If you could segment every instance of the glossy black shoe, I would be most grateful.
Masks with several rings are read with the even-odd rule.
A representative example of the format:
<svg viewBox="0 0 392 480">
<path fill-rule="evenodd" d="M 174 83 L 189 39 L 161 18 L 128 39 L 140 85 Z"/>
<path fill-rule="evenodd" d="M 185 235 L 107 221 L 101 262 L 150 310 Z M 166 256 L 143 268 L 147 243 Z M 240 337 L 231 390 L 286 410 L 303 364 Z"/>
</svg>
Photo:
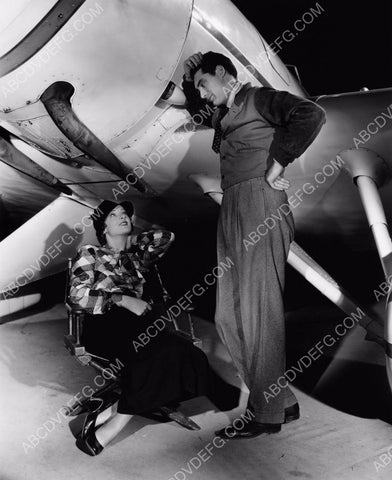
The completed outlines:
<svg viewBox="0 0 392 480">
<path fill-rule="evenodd" d="M 71 410 L 71 412 L 67 415 L 73 416 L 77 416 L 86 413 L 93 413 L 98 411 L 102 411 L 115 403 L 119 398 L 120 394 L 116 392 L 111 392 L 100 397 L 96 397 L 92 396 L 89 398 L 83 400 L 78 406 Z"/>
<path fill-rule="evenodd" d="M 79 435 L 82 439 L 86 438 L 90 431 L 94 431 L 96 427 L 95 424 L 98 416 L 100 412 L 99 411 L 95 411 L 95 412 L 87 414 L 84 421 L 82 428 L 82 429 Z"/>
<path fill-rule="evenodd" d="M 83 452 L 91 456 L 95 456 L 102 452 L 104 448 L 98 441 L 95 435 L 95 430 L 93 426 L 83 438 L 80 433 L 76 440 L 76 446 Z"/>
<path fill-rule="evenodd" d="M 285 419 L 284 423 L 286 424 L 296 420 L 300 418 L 300 411 L 298 403 L 295 404 L 285 409 Z"/>
<path fill-rule="evenodd" d="M 244 439 L 253 438 L 258 436 L 262 434 L 267 434 L 278 433 L 281 429 L 281 424 L 266 424 L 250 421 L 241 429 L 237 429 L 231 425 L 220 430 L 215 432 L 216 435 L 222 438 L 227 439 Z"/>
<path fill-rule="evenodd" d="M 76 446 L 82 451 L 90 456 L 94 456 L 98 455 L 102 451 L 104 447 L 100 444 L 96 438 L 95 434 L 96 428 L 95 423 L 98 416 L 100 412 L 95 412 L 87 415 L 84 422 L 83 427 L 81 431 L 76 440 Z"/>
<path fill-rule="evenodd" d="M 110 392 L 110 395 L 106 394 L 101 397 L 90 397 L 86 403 L 85 407 L 85 411 L 90 413 L 99 412 L 103 411 L 114 404 L 119 398 L 121 395 L 115 392 Z"/>
</svg>

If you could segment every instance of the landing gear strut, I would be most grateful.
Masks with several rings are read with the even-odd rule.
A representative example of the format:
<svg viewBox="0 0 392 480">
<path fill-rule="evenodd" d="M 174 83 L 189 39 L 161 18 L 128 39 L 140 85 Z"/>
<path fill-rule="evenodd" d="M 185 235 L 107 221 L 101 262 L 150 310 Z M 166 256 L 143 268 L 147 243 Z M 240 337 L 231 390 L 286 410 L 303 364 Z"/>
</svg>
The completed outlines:
<svg viewBox="0 0 392 480">
<path fill-rule="evenodd" d="M 391 178 L 391 173 L 386 162 L 373 151 L 365 149 L 351 149 L 340 153 L 340 157 L 344 160 L 345 168 L 352 177 L 354 182 L 358 188 L 359 192 L 365 211 L 368 222 L 374 237 L 375 242 L 387 284 L 390 285 L 392 277 L 392 243 L 384 210 L 378 190 L 384 184 Z M 392 390 L 392 300 L 391 291 L 389 287 L 384 326 L 384 343 L 387 373 L 390 386 Z"/>
</svg>

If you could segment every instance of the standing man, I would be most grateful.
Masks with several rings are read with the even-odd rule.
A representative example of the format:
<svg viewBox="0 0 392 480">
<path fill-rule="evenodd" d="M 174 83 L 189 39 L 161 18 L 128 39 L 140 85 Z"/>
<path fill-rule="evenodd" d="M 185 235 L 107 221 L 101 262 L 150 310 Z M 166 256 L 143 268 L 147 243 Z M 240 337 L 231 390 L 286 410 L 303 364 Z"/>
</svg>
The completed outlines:
<svg viewBox="0 0 392 480">
<path fill-rule="evenodd" d="M 212 148 L 221 156 L 221 185 L 224 193 L 218 222 L 217 243 L 218 263 L 228 257 L 236 264 L 218 280 L 215 322 L 220 335 L 249 391 L 248 407 L 254 414 L 254 418 L 241 430 L 232 429 L 229 436 L 224 428 L 216 433 L 224 438 L 241 439 L 280 431 L 282 424 L 299 418 L 299 407 L 295 395 L 285 383 L 275 396 L 270 389 L 285 372 L 285 325 L 283 299 L 286 260 L 294 233 L 294 221 L 291 211 L 275 224 L 274 228 L 267 229 L 263 222 L 273 214 L 278 215 L 280 206 L 288 203 L 285 191 L 290 185 L 284 177 L 284 168 L 303 153 L 315 139 L 325 121 L 325 111 L 313 102 L 286 92 L 263 87 L 252 87 L 250 83 L 242 84 L 237 80 L 237 70 L 229 58 L 219 53 L 209 52 L 203 55 L 199 51 L 184 62 L 185 73 L 183 87 L 190 113 L 195 114 L 207 101 L 217 107 L 211 119 L 215 134 Z"/>
</svg>

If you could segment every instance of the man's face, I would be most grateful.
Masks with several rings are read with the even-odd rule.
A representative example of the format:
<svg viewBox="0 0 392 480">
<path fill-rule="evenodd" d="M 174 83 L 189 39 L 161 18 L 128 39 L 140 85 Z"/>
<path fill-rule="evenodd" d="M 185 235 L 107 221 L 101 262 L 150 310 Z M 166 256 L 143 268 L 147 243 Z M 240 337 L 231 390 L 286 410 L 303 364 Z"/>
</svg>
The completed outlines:
<svg viewBox="0 0 392 480">
<path fill-rule="evenodd" d="M 132 231 L 132 225 L 131 220 L 124 208 L 120 204 L 108 214 L 105 220 L 105 224 L 106 226 L 105 231 L 108 235 L 112 236 L 121 235 L 129 235 Z"/>
<path fill-rule="evenodd" d="M 201 97 L 212 103 L 216 106 L 225 105 L 227 101 L 227 96 L 225 92 L 224 88 L 227 84 L 223 81 L 223 77 L 219 74 L 220 70 L 218 65 L 217 70 L 215 76 L 208 73 L 203 73 L 201 69 L 197 70 L 194 76 L 194 83 L 195 87 L 199 92 Z"/>
</svg>

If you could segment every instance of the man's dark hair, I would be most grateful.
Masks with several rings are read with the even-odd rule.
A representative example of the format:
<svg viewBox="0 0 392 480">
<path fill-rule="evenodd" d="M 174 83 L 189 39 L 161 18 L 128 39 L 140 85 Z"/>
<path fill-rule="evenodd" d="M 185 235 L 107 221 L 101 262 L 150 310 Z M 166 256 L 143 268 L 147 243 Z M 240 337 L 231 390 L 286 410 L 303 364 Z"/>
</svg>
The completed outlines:
<svg viewBox="0 0 392 480">
<path fill-rule="evenodd" d="M 222 54 L 215 52 L 210 51 L 204 54 L 201 62 L 198 67 L 194 68 L 191 72 L 191 76 L 193 79 L 195 74 L 200 68 L 203 73 L 208 73 L 215 76 L 215 71 L 217 66 L 219 65 L 223 66 L 228 73 L 236 78 L 237 78 L 237 70 L 232 62 L 229 58 Z"/>
</svg>

